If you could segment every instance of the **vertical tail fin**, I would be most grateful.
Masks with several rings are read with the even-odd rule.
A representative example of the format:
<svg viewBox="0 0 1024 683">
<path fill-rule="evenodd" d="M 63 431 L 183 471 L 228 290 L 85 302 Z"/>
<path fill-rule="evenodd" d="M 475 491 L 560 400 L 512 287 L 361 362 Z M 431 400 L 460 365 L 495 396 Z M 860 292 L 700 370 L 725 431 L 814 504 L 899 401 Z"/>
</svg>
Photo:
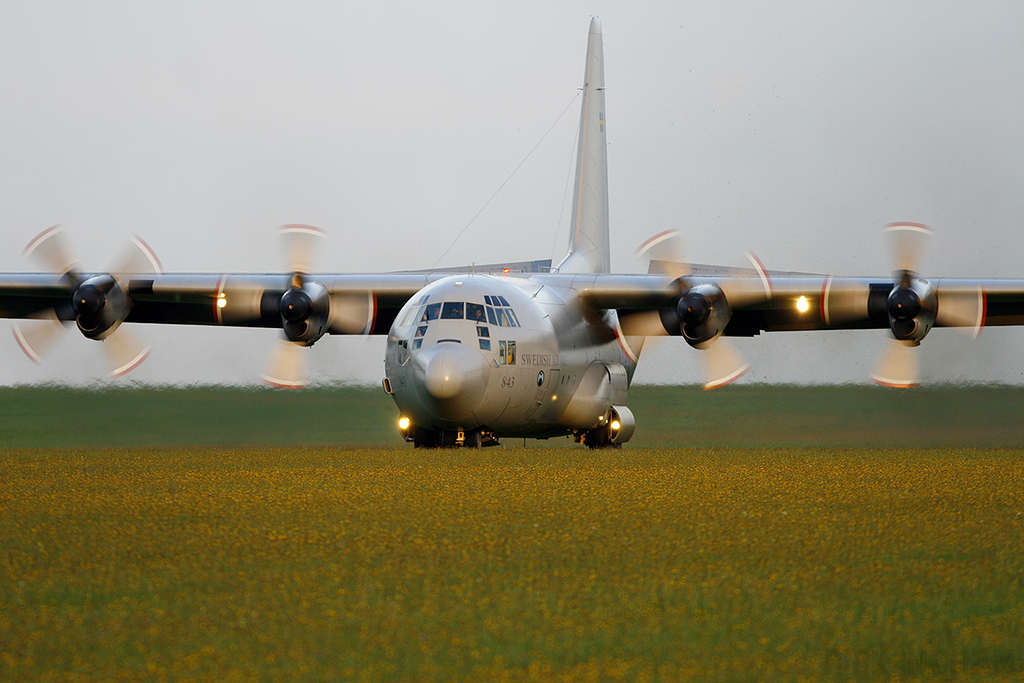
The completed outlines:
<svg viewBox="0 0 1024 683">
<path fill-rule="evenodd" d="M 570 237 L 569 252 L 556 269 L 561 272 L 610 273 L 607 160 L 607 149 L 604 114 L 605 110 L 603 51 L 601 24 L 596 16 L 590 23 L 579 139 L 573 210 L 573 225 Z"/>
</svg>

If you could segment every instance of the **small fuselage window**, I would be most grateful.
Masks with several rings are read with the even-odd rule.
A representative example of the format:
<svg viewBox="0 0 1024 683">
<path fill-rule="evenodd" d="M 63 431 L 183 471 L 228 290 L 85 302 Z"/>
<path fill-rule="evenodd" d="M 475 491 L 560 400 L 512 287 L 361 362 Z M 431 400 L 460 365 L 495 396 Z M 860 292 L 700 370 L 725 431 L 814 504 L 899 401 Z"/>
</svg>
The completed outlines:
<svg viewBox="0 0 1024 683">
<path fill-rule="evenodd" d="M 499 341 L 499 356 L 498 361 L 499 365 L 516 365 L 516 341 Z"/>
</svg>

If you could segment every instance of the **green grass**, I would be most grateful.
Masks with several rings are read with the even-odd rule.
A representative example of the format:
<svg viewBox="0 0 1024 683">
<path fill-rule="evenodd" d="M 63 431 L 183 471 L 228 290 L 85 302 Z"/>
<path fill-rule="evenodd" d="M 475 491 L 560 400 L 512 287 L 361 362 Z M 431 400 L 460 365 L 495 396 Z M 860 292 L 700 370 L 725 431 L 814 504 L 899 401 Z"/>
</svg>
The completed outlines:
<svg viewBox="0 0 1024 683">
<path fill-rule="evenodd" d="M 337 448 L 10 450 L 0 453 L 0 680 L 345 680 L 378 681 L 528 680 L 729 681 L 764 680 L 1021 680 L 1024 668 L 1024 450 L 636 449 L 595 453 L 580 448 L 435 451 Z"/>
<path fill-rule="evenodd" d="M 628 400 L 638 424 L 631 446 L 773 446 L 1014 447 L 1024 443 L 1024 387 L 944 387 L 913 390 L 889 390 L 871 386 L 797 387 L 737 385 L 706 393 L 697 387 L 633 386 Z M 275 445 L 402 445 L 396 427 L 397 409 L 389 396 L 374 388 L 317 388 L 301 391 L 229 388 L 152 388 L 95 390 L 57 387 L 0 388 L 0 447 L 90 447 Z M 552 439 L 547 445 L 563 445 L 566 439 Z M 535 446 L 545 442 L 527 441 Z"/>
<path fill-rule="evenodd" d="M 707 392 L 698 387 L 640 386 L 630 389 L 629 404 L 637 419 L 636 445 L 705 445 L 755 447 L 774 446 L 822 446 L 927 448 L 944 447 L 1017 447 L 1024 444 L 1024 388 L 1001 386 L 944 386 L 907 390 L 888 389 L 874 386 L 839 386 L 805 387 L 758 385 L 735 385 Z"/>
<path fill-rule="evenodd" d="M 378 389 L 352 387 L 290 391 L 259 388 L 202 387 L 192 388 L 161 387 L 88 389 L 56 387 L 0 388 L 0 445 L 11 447 L 104 447 L 216 445 L 265 445 L 402 444 L 396 428 L 397 410 L 391 398 Z"/>
</svg>

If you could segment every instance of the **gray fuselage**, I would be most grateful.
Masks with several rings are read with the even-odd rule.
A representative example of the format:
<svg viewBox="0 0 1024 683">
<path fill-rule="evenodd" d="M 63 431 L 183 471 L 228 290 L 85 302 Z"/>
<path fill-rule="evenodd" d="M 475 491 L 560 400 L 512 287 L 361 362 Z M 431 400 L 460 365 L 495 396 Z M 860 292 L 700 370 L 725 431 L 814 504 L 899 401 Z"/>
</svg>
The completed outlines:
<svg viewBox="0 0 1024 683">
<path fill-rule="evenodd" d="M 422 289 L 399 312 L 388 336 L 385 369 L 398 409 L 417 427 L 432 430 L 482 430 L 494 436 L 545 437 L 595 429 L 609 421 L 612 407 L 625 404 L 625 393 L 636 366 L 640 340 L 622 338 L 615 311 L 590 311 L 573 290 L 560 290 L 527 278 L 471 274 L 444 278 Z"/>
</svg>

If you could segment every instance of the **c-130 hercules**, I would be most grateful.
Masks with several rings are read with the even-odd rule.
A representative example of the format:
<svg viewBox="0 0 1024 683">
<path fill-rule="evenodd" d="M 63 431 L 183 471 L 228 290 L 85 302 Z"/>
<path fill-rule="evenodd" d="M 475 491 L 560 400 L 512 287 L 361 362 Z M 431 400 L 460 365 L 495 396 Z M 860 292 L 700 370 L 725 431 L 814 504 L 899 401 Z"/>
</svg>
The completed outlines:
<svg viewBox="0 0 1024 683">
<path fill-rule="evenodd" d="M 603 53 L 600 22 L 594 17 L 589 30 L 569 253 L 554 269 L 548 260 L 469 269 L 378 274 L 311 274 L 308 264 L 320 231 L 307 225 L 282 227 L 292 272 L 281 274 L 167 274 L 142 240 L 136 257 L 110 273 L 81 273 L 56 227 L 43 232 L 28 245 L 25 252 L 50 264 L 51 274 L 0 274 L 0 317 L 38 319 L 15 326 L 15 335 L 23 350 L 37 362 L 54 331 L 73 321 L 85 337 L 104 341 L 114 359 L 115 377 L 139 365 L 147 354 L 120 325 L 125 322 L 282 328 L 284 338 L 264 380 L 278 387 L 303 387 L 302 353 L 325 334 L 387 335 L 384 387 L 398 406 L 400 435 L 417 446 L 491 446 L 503 437 L 544 438 L 569 435 L 591 448 L 621 445 L 633 435 L 635 423 L 626 395 L 646 337 L 680 335 L 706 360 L 707 389 L 736 381 L 748 368 L 725 337 L 756 335 L 763 331 L 888 328 L 892 339 L 872 379 L 888 387 L 917 386 L 915 348 L 933 326 L 960 327 L 976 334 L 983 326 L 1024 324 L 1024 280 L 923 279 L 916 270 L 928 227 L 907 222 L 886 227 L 895 245 L 896 269 L 891 278 L 850 278 L 766 271 L 755 257 L 750 269 L 687 266 L 677 254 L 675 232 L 660 233 L 637 250 L 651 261 L 648 275 L 610 273 Z"/>
</svg>

